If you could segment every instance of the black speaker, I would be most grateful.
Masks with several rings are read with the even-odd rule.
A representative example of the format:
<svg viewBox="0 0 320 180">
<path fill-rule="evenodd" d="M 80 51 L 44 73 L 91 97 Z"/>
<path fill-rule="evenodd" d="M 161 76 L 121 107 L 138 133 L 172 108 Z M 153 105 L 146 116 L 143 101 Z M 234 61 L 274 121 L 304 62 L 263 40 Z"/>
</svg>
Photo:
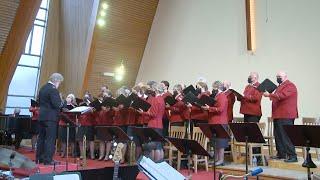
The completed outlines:
<svg viewBox="0 0 320 180">
<path fill-rule="evenodd" d="M 75 171 L 69 171 L 70 173 L 73 172 L 78 172 L 80 173 L 83 180 L 99 180 L 112 179 L 113 177 L 113 173 L 114 167 L 104 167 L 106 168 L 95 169 L 91 169 Z M 138 166 L 136 165 L 132 166 L 121 166 L 119 167 L 118 176 L 121 180 L 136 180 L 136 178 L 139 172 Z"/>
</svg>

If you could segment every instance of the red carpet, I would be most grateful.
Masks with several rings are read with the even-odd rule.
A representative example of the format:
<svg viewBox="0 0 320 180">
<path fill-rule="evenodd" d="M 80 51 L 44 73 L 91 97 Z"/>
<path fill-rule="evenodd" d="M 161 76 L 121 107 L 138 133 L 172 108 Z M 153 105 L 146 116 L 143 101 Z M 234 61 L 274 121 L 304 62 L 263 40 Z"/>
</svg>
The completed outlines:
<svg viewBox="0 0 320 180">
<path fill-rule="evenodd" d="M 113 162 L 111 161 L 100 161 L 87 159 L 87 167 L 84 169 L 97 169 L 107 167 L 113 167 Z M 191 173 L 192 177 L 193 180 L 202 180 L 213 179 L 213 172 L 211 171 L 207 172 L 201 169 L 197 171 L 199 172 L 197 173 Z M 66 158 L 61 158 L 60 156 L 56 155 L 55 154 L 54 159 L 55 160 L 61 162 L 61 165 L 57 166 L 56 167 L 56 172 L 66 171 L 65 170 L 65 162 Z M 35 159 L 35 152 L 32 152 L 26 148 L 22 148 L 17 152 L 21 153 L 29 158 L 34 161 Z M 83 169 L 82 167 L 77 166 L 77 160 L 74 158 L 69 157 L 69 163 L 68 170 L 72 170 Z M 53 168 L 53 166 L 49 166 L 39 165 L 40 172 L 43 173 L 47 173 L 52 172 Z M 138 180 L 148 180 L 148 179 L 143 173 L 139 173 L 137 177 Z M 181 170 L 183 171 L 179 171 L 185 176 L 189 175 L 187 170 Z"/>
</svg>

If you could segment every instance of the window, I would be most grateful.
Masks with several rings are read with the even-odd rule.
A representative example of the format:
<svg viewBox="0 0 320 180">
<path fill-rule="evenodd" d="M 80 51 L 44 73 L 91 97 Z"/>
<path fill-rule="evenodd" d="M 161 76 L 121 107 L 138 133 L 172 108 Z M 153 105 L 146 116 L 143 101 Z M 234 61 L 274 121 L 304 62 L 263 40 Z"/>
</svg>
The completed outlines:
<svg viewBox="0 0 320 180">
<path fill-rule="evenodd" d="M 14 112 L 14 108 L 21 108 L 21 115 L 30 115 L 30 112 L 28 110 L 30 106 L 30 99 L 35 99 L 38 86 L 41 63 L 44 44 L 45 34 L 47 25 L 49 2 L 49 0 L 42 0 L 41 4 L 39 9 L 32 29 L 29 35 L 26 43 L 24 52 L 20 58 L 19 62 L 16 69 L 10 84 L 9 87 L 6 105 L 6 109 L 5 113 L 10 114 Z"/>
</svg>

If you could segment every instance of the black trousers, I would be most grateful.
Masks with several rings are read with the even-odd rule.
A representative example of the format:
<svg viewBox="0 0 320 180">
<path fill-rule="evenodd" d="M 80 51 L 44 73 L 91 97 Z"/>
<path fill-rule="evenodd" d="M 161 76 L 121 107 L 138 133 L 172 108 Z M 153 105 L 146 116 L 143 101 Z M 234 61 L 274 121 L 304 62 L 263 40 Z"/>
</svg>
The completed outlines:
<svg viewBox="0 0 320 180">
<path fill-rule="evenodd" d="M 287 155 L 290 158 L 298 156 L 296 154 L 296 153 L 294 145 L 292 143 L 286 133 L 283 127 L 283 125 L 293 125 L 294 123 L 294 119 L 274 119 L 274 134 L 277 152 L 277 156 L 284 157 L 284 159 Z"/>
<path fill-rule="evenodd" d="M 261 117 L 261 116 L 252 115 L 244 114 L 244 122 L 253 122 L 258 123 L 260 121 Z"/>
<path fill-rule="evenodd" d="M 165 115 L 162 120 L 163 126 L 163 134 L 164 136 L 168 136 L 169 134 L 168 135 L 169 129 L 169 120 L 167 116 Z"/>
<path fill-rule="evenodd" d="M 55 142 L 57 135 L 57 122 L 53 121 L 39 121 L 40 125 L 38 141 L 37 144 L 36 161 L 42 161 L 45 163 L 49 163 L 53 160 L 53 156 L 55 151 Z"/>
</svg>

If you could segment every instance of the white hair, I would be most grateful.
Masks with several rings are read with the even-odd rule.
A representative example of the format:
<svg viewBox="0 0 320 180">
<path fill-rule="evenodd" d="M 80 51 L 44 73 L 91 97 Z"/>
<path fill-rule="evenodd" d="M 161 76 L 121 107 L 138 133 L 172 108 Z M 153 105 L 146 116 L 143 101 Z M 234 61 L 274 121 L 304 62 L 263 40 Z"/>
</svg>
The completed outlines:
<svg viewBox="0 0 320 180">
<path fill-rule="evenodd" d="M 62 82 L 64 80 L 63 76 L 59 73 L 54 73 L 50 76 L 49 80 L 54 83 L 57 82 Z"/>
<path fill-rule="evenodd" d="M 207 81 L 204 77 L 200 77 L 197 79 L 197 83 L 200 82 L 207 83 Z"/>
<path fill-rule="evenodd" d="M 154 83 L 151 88 L 152 90 L 159 93 L 160 94 L 164 92 L 165 90 L 165 85 L 161 83 Z"/>
</svg>

